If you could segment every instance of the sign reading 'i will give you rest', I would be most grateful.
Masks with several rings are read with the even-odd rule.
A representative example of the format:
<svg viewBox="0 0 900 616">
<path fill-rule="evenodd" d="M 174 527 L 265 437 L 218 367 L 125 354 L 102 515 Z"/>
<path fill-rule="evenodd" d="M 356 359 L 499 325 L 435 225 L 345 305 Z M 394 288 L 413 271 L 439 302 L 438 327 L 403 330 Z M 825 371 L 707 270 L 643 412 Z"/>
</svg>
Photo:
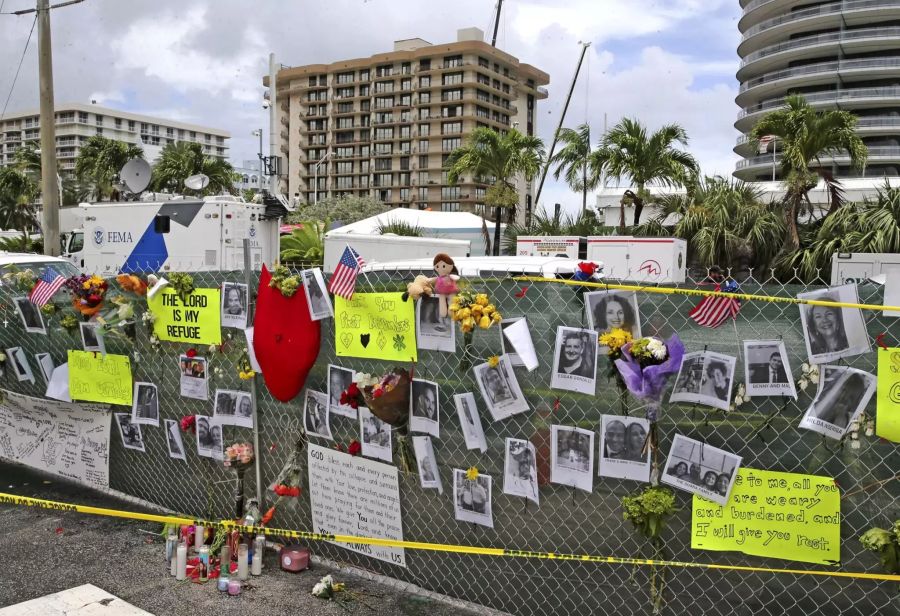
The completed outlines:
<svg viewBox="0 0 900 616">
<path fill-rule="evenodd" d="M 148 305 L 154 316 L 154 334 L 161 340 L 208 345 L 221 343 L 220 289 L 196 289 L 182 299 L 174 289 L 166 288 L 148 301 Z"/>
</svg>

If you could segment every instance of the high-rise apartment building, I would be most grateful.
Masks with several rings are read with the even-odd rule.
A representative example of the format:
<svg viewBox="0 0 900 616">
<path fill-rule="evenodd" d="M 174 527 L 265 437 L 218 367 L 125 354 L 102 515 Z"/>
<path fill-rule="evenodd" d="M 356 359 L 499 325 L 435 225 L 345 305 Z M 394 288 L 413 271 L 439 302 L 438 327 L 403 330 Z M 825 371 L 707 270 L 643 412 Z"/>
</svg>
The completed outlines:
<svg viewBox="0 0 900 616">
<path fill-rule="evenodd" d="M 800 93 L 817 109 L 845 109 L 859 115 L 858 132 L 870 150 L 864 176 L 900 175 L 900 0 L 805 1 L 801 0 L 739 0 L 744 11 L 738 25 L 743 37 L 738 47 L 741 63 L 737 75 L 741 87 L 735 101 L 741 109 L 735 127 L 742 133 L 734 150 L 745 159 L 738 162 L 734 176 L 747 180 L 773 180 L 773 155 L 778 156 L 779 144 L 769 144 L 767 153 L 760 154 L 750 145 L 748 134 L 759 119 L 782 104 L 785 94 Z M 838 176 L 847 177 L 861 175 L 850 167 L 848 155 L 821 158 Z"/>
<path fill-rule="evenodd" d="M 91 136 L 100 135 L 107 138 L 144 146 L 146 159 L 152 162 L 165 144 L 181 141 L 200 143 L 206 155 L 227 160 L 229 153 L 228 141 L 230 134 L 223 130 L 110 109 L 92 104 L 67 103 L 57 105 L 55 111 L 57 156 L 60 172 L 64 174 L 74 170 L 76 158 L 81 148 Z M 38 109 L 24 112 L 6 114 L 0 122 L 0 166 L 10 165 L 14 160 L 15 150 L 24 144 L 33 141 L 40 142 L 40 123 Z"/>
<path fill-rule="evenodd" d="M 419 38 L 394 42 L 394 51 L 365 58 L 288 68 L 277 72 L 277 99 L 281 128 L 281 154 L 287 161 L 282 189 L 304 202 L 339 195 L 371 196 L 391 205 L 443 211 L 470 211 L 491 216 L 494 212 L 485 212 L 484 199 L 490 178 L 465 177 L 455 185 L 449 185 L 444 167 L 449 154 L 463 143 L 474 128 L 482 126 L 504 131 L 514 127 L 528 135 L 536 134 L 536 101 L 546 98 L 549 75 L 485 43 L 479 28 L 460 29 L 456 43 L 433 45 Z M 520 204 L 516 212 L 521 220 L 531 211 L 532 186 L 519 177 Z"/>
</svg>

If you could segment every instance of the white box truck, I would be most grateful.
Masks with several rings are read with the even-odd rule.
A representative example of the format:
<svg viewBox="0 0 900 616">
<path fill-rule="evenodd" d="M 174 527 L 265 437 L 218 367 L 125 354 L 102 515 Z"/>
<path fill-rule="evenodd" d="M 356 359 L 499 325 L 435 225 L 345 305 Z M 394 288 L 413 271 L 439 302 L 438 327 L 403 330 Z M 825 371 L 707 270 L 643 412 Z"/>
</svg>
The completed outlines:
<svg viewBox="0 0 900 616">
<path fill-rule="evenodd" d="M 863 283 L 876 276 L 886 274 L 891 270 L 900 270 L 900 254 L 896 253 L 834 253 L 832 258 L 831 279 L 831 285 L 834 286 L 851 283 Z"/>
<path fill-rule="evenodd" d="M 587 238 L 578 236 L 518 236 L 516 256 L 564 257 L 574 259 L 586 259 L 586 252 Z"/>
<path fill-rule="evenodd" d="M 225 271 L 244 269 L 243 238 L 250 239 L 251 264 L 254 269 L 277 260 L 279 251 L 278 218 L 267 218 L 265 205 L 235 201 L 226 197 L 208 197 L 203 199 L 176 199 L 159 202 L 101 203 L 80 205 L 84 228 L 67 234 L 64 239 L 64 256 L 86 273 L 107 276 L 122 272 L 197 271 Z"/>
<path fill-rule="evenodd" d="M 684 283 L 686 274 L 686 241 L 678 238 L 651 238 L 627 236 L 589 236 L 587 240 L 587 260 L 604 262 L 604 278 L 650 283 Z"/>
<path fill-rule="evenodd" d="M 401 236 L 390 234 L 341 233 L 340 228 L 336 230 L 326 233 L 324 241 L 324 273 L 333 273 L 347 245 L 349 245 L 369 264 L 412 259 L 432 258 L 439 253 L 444 253 L 454 258 L 470 256 L 470 240 Z"/>
</svg>

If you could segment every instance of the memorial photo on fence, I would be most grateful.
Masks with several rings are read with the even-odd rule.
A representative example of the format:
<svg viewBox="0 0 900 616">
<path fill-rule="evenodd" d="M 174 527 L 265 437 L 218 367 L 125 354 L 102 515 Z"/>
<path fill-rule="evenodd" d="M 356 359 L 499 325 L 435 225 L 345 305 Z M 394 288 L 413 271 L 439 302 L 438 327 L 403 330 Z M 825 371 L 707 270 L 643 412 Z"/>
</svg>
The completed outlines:
<svg viewBox="0 0 900 616">
<path fill-rule="evenodd" d="M 164 421 L 168 450 L 170 458 L 186 461 L 186 454 L 183 442 L 181 436 L 179 422 L 175 420 L 167 419 Z"/>
<path fill-rule="evenodd" d="M 41 311 L 39 307 L 33 303 L 26 297 L 18 297 L 13 299 L 25 330 L 29 333 L 35 333 L 46 334 L 46 330 Z"/>
<path fill-rule="evenodd" d="M 196 430 L 196 440 L 197 452 L 199 456 L 224 459 L 222 426 L 214 419 L 207 416 L 197 415 L 195 424 Z"/>
<path fill-rule="evenodd" d="M 416 327 L 417 347 L 422 350 L 432 350 L 455 353 L 456 349 L 455 340 L 455 322 L 448 316 L 440 317 L 440 300 L 435 296 L 423 296 L 418 301 L 416 307 Z"/>
<path fill-rule="evenodd" d="M 702 404 L 727 411 L 730 405 L 736 359 L 734 357 L 708 351 L 685 353 L 685 355 L 669 402 L 690 402 Z"/>
<path fill-rule="evenodd" d="M 371 413 L 368 408 L 360 406 L 358 410 L 362 456 L 376 458 L 388 462 L 393 461 L 392 449 L 391 426 Z"/>
<path fill-rule="evenodd" d="M 329 364 L 328 369 L 328 388 L 327 392 L 329 409 L 329 416 L 339 415 L 353 419 L 357 419 L 357 413 L 355 408 L 340 404 L 341 394 L 348 389 L 353 380 L 354 373 L 352 370 Z"/>
<path fill-rule="evenodd" d="M 133 422 L 130 414 L 126 413 L 115 413 L 114 415 L 122 441 L 123 447 L 128 449 L 146 452 L 140 425 Z"/>
<path fill-rule="evenodd" d="M 808 356 L 811 363 L 817 364 L 833 362 L 838 359 L 858 355 L 869 351 L 870 345 L 862 309 L 802 304 L 799 307 Z M 797 299 L 802 299 L 846 303 L 858 303 L 858 293 L 855 283 L 799 294 Z"/>
<path fill-rule="evenodd" d="M 410 431 L 430 434 L 435 437 L 439 437 L 439 389 L 437 383 L 413 378 L 411 385 L 410 410 Z"/>
<path fill-rule="evenodd" d="M 672 443 L 661 480 L 664 483 L 708 499 L 723 505 L 727 503 L 742 457 L 681 435 L 676 433 Z"/>
<path fill-rule="evenodd" d="M 492 367 L 488 362 L 474 366 L 473 372 L 481 394 L 494 420 L 499 421 L 517 413 L 528 411 L 528 404 L 518 384 L 515 374 L 507 356 L 501 355 L 496 366 Z"/>
<path fill-rule="evenodd" d="M 491 502 L 492 479 L 489 475 L 481 474 L 475 479 L 468 479 L 465 470 L 453 469 L 454 482 L 453 487 L 455 518 L 459 521 L 470 522 L 493 528 L 493 522 Z"/>
<path fill-rule="evenodd" d="M 844 366 L 825 365 L 821 367 L 821 373 L 817 393 L 812 403 L 800 422 L 799 427 L 808 429 L 835 439 L 840 439 L 845 435 L 852 421 L 863 411 L 876 390 L 877 381 L 876 376 L 864 371 Z"/>
<path fill-rule="evenodd" d="M 596 375 L 598 348 L 598 336 L 597 331 L 560 326 L 557 330 L 551 387 L 591 395 L 595 395 L 596 385 Z"/>
<path fill-rule="evenodd" d="M 333 440 L 330 424 L 328 408 L 328 402 L 327 395 L 322 392 L 311 390 L 306 390 L 304 401 L 304 424 L 307 434 Z"/>
<path fill-rule="evenodd" d="M 641 338 L 641 326 L 636 292 L 630 291 L 608 291 L 607 290 L 584 293 L 585 308 L 588 326 L 599 334 L 606 333 L 613 329 L 622 329 L 631 333 L 634 339 Z"/>
<path fill-rule="evenodd" d="M 440 495 L 443 493 L 443 489 L 436 458 L 430 436 L 414 436 L 412 439 L 415 456 L 420 480 L 420 484 L 423 489 L 437 489 Z"/>
<path fill-rule="evenodd" d="M 216 390 L 213 416 L 220 425 L 230 425 L 248 428 L 253 428 L 252 403 L 250 393 L 236 390 Z"/>
<path fill-rule="evenodd" d="M 49 353 L 35 353 L 35 358 L 40 370 L 45 383 L 49 385 L 55 366 L 52 357 Z M 1 370 L 0 374 L 2 374 Z"/>
<path fill-rule="evenodd" d="M 648 482 L 651 467 L 650 448 L 647 439 L 649 434 L 650 424 L 645 418 L 610 415 L 602 415 L 600 430 L 600 453 L 597 472 L 598 476 L 626 479 Z"/>
<path fill-rule="evenodd" d="M 505 449 L 504 476 L 503 492 L 510 495 L 524 497 L 539 505 L 539 499 L 536 456 L 534 445 L 529 441 L 522 439 L 506 438 Z"/>
<path fill-rule="evenodd" d="M 515 324 L 526 319 L 524 317 L 503 318 L 499 323 L 501 335 L 500 340 L 502 353 L 508 356 L 512 366 L 524 366 L 523 360 L 515 350 L 512 345 L 507 339 L 506 331 Z"/>
<path fill-rule="evenodd" d="M 79 323 L 83 349 L 85 351 L 89 351 L 105 353 L 104 342 L 97 323 L 83 323 Z"/>
<path fill-rule="evenodd" d="M 743 340 L 746 392 L 749 397 L 764 396 L 787 396 L 797 399 L 796 390 L 783 340 Z"/>
<path fill-rule="evenodd" d="M 135 382 L 133 396 L 132 421 L 137 424 L 144 424 L 148 425 L 159 426 L 159 401 L 157 387 L 155 384 L 146 382 Z"/>
<path fill-rule="evenodd" d="M 27 381 L 33 383 L 34 379 L 33 373 L 24 350 L 20 347 L 14 347 L 6 349 L 8 361 L 16 377 L 19 382 Z"/>
<path fill-rule="evenodd" d="M 551 481 L 562 485 L 573 486 L 588 492 L 592 491 L 593 481 L 592 473 L 593 467 L 594 435 L 593 431 L 575 427 L 552 425 L 551 430 Z"/>
<path fill-rule="evenodd" d="M 333 308 L 326 288 L 321 269 L 315 268 L 301 271 L 301 277 L 312 320 L 321 320 L 327 318 L 333 317 Z"/>
<path fill-rule="evenodd" d="M 221 326 L 230 328 L 245 329 L 247 325 L 248 313 L 248 288 L 246 284 L 230 282 L 224 282 L 222 285 Z"/>
<path fill-rule="evenodd" d="M 474 395 L 470 392 L 454 395 L 454 401 L 467 449 L 471 450 L 478 449 L 483 453 L 487 448 L 486 440 Z"/>
<path fill-rule="evenodd" d="M 182 354 L 179 358 L 180 382 L 180 396 L 202 400 L 208 400 L 208 385 L 207 362 L 206 358 L 196 357 L 191 357 Z"/>
</svg>

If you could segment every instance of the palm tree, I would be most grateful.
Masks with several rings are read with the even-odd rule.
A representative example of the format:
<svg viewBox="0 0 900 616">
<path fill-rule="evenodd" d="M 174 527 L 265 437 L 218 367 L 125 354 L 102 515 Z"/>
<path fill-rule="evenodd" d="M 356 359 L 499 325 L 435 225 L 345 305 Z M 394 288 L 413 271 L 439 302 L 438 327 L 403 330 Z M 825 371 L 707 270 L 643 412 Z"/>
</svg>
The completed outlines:
<svg viewBox="0 0 900 616">
<path fill-rule="evenodd" d="M 764 116 L 753 128 L 750 135 L 752 144 L 758 146 L 760 138 L 772 135 L 781 142 L 781 169 L 786 191 L 784 199 L 785 217 L 789 232 L 787 247 L 795 251 L 800 245 L 798 219 L 805 202 L 810 215 L 812 207 L 809 203 L 808 192 L 817 185 L 819 177 L 823 177 L 833 196 L 829 215 L 840 206 L 839 192 L 840 186 L 822 166 L 820 156 L 848 153 L 852 167 L 862 170 L 867 158 L 867 148 L 856 132 L 857 117 L 852 113 L 839 109 L 816 112 L 801 95 L 790 95 L 785 98 L 785 106 Z"/>
<path fill-rule="evenodd" d="M 204 155 L 200 144 L 189 142 L 168 143 L 163 149 L 159 159 L 153 167 L 151 186 L 154 190 L 162 190 L 166 189 L 176 192 L 183 190 L 183 181 L 192 175 L 203 174 L 209 178 L 209 183 L 203 194 L 219 194 L 225 191 L 230 193 L 234 190 L 233 186 L 237 175 L 231 165 L 226 160 Z"/>
<path fill-rule="evenodd" d="M 590 127 L 586 122 L 575 129 L 561 128 L 557 134 L 557 138 L 563 147 L 553 156 L 549 162 L 557 165 L 553 175 L 557 179 L 565 172 L 565 181 L 573 191 L 581 191 L 583 198 L 582 212 L 587 211 L 587 199 L 588 191 L 596 189 L 600 181 L 600 175 L 588 173 L 591 152 Z"/>
<path fill-rule="evenodd" d="M 89 138 L 79 151 L 75 166 L 75 172 L 78 179 L 92 186 L 96 200 L 101 200 L 105 197 L 111 197 L 115 190 L 113 182 L 121 169 L 130 159 L 142 157 L 143 149 L 136 145 L 95 135 Z"/>
<path fill-rule="evenodd" d="M 305 221 L 298 223 L 300 227 L 292 230 L 290 234 L 280 236 L 280 260 L 285 263 L 291 263 L 298 266 L 311 267 L 321 266 L 324 258 L 324 234 L 330 226 L 330 221 L 326 219 L 322 221 Z"/>
<path fill-rule="evenodd" d="M 648 136 L 645 128 L 637 119 L 625 118 L 603 136 L 598 147 L 590 156 L 589 166 L 591 175 L 598 178 L 604 175 L 619 180 L 628 177 L 637 191 L 626 190 L 622 205 L 622 216 L 619 229 L 624 232 L 624 206 L 626 201 L 631 201 L 635 207 L 633 224 L 638 226 L 645 201 L 652 196 L 647 187 L 656 184 L 667 186 L 682 186 L 699 172 L 699 165 L 692 155 L 674 146 L 687 146 L 688 138 L 684 129 L 678 124 L 666 125 Z"/>
<path fill-rule="evenodd" d="M 22 245 L 26 251 L 28 247 L 29 229 L 39 228 L 34 202 L 39 192 L 38 186 L 27 174 L 12 166 L 0 168 L 0 228 L 21 230 L 23 235 Z"/>
<path fill-rule="evenodd" d="M 524 135 L 514 128 L 501 134 L 491 128 L 479 127 L 471 133 L 465 145 L 455 149 L 450 155 L 446 164 L 449 184 L 456 184 L 464 173 L 477 178 L 492 178 L 494 183 L 486 190 L 485 205 L 495 207 L 494 255 L 499 255 L 502 210 L 506 208 L 513 212 L 519 200 L 519 195 L 512 181 L 514 177 L 521 174 L 528 183 L 540 171 L 545 154 L 543 141 L 536 137 Z"/>
</svg>

